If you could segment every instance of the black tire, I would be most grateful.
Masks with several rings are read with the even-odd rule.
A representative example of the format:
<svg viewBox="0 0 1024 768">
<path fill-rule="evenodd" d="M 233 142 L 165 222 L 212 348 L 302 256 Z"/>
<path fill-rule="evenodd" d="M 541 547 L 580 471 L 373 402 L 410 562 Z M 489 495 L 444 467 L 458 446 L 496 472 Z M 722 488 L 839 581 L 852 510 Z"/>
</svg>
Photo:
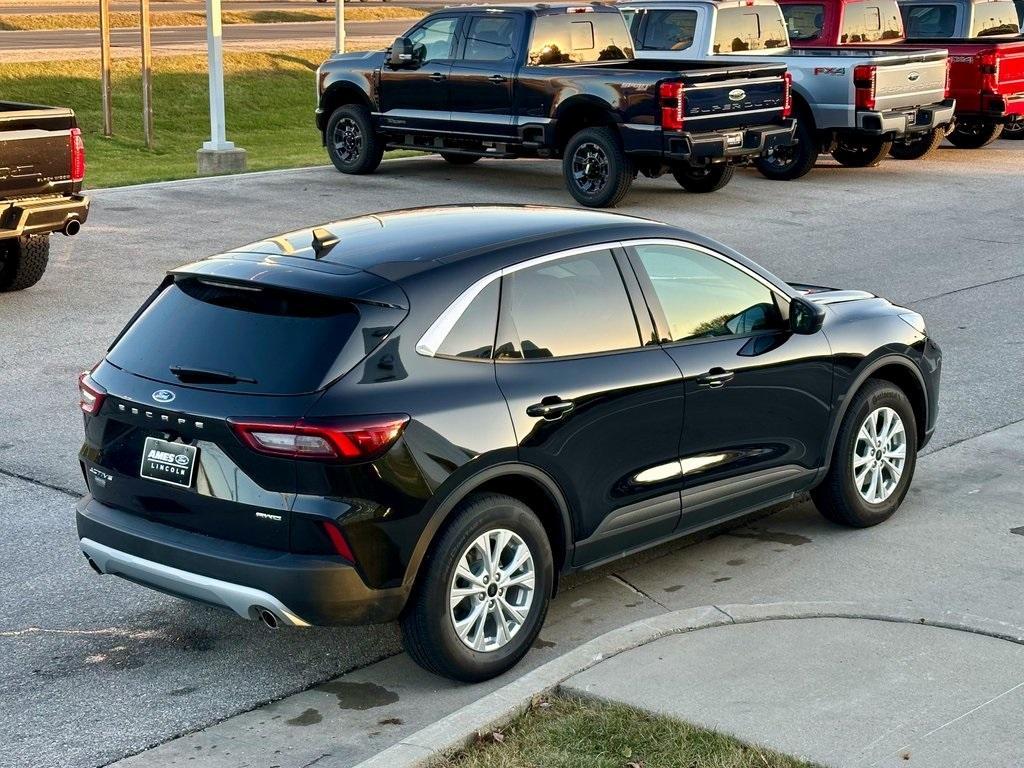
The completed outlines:
<svg viewBox="0 0 1024 768">
<path fill-rule="evenodd" d="M 1000 138 L 1006 140 L 1024 140 L 1024 119 L 1004 125 Z"/>
<path fill-rule="evenodd" d="M 10 292 L 24 290 L 38 283 L 42 277 L 48 264 L 49 250 L 49 234 L 25 236 L 15 239 L 0 241 L 0 292 Z"/>
<path fill-rule="evenodd" d="M 813 169 L 820 153 L 820 148 L 809 120 L 798 116 L 795 137 L 796 142 L 793 146 L 776 148 L 770 155 L 759 157 L 755 162 L 755 166 L 762 175 L 771 180 L 795 180 L 804 176 Z"/>
<path fill-rule="evenodd" d="M 420 579 L 400 620 L 403 643 L 411 658 L 423 668 L 433 673 L 465 682 L 483 681 L 499 675 L 515 666 L 529 650 L 542 627 L 551 597 L 554 574 L 553 558 L 546 531 L 537 516 L 518 499 L 498 494 L 479 494 L 464 500 L 452 513 L 452 518 L 433 545 L 427 559 L 422 565 Z M 516 633 L 504 645 L 488 651 L 474 650 L 462 641 L 456 631 L 449 604 L 451 587 L 455 584 L 455 572 L 463 554 L 480 535 L 496 529 L 511 531 L 526 544 L 534 564 L 534 592 L 526 617 Z M 473 597 L 467 597 L 469 609 L 473 606 Z M 495 580 L 487 589 L 501 583 Z"/>
<path fill-rule="evenodd" d="M 732 179 L 736 168 L 730 164 L 719 164 L 695 168 L 691 167 L 681 167 L 673 170 L 673 176 L 679 185 L 691 193 L 708 193 L 717 191 L 726 186 Z"/>
<path fill-rule="evenodd" d="M 844 166 L 854 168 L 874 167 L 880 164 L 892 147 L 892 142 L 881 138 L 863 137 L 856 140 L 852 140 L 840 138 L 831 153 L 834 159 Z"/>
<path fill-rule="evenodd" d="M 328 154 L 333 164 L 340 172 L 348 174 L 371 174 L 380 164 L 385 148 L 384 142 L 374 129 L 369 111 L 361 105 L 345 105 L 335 110 L 329 118 L 325 135 Z"/>
<path fill-rule="evenodd" d="M 568 190 L 577 202 L 589 207 L 613 207 L 622 200 L 631 187 L 636 174 L 635 166 L 625 153 L 618 135 L 611 129 L 604 127 L 582 129 L 570 139 L 563 155 L 563 176 Z"/>
<path fill-rule="evenodd" d="M 947 139 L 955 146 L 962 149 L 977 149 L 987 146 L 997 139 L 1003 130 L 1003 126 L 993 121 L 983 120 L 967 122 L 958 121 L 953 131 L 948 134 Z"/>
<path fill-rule="evenodd" d="M 879 524 L 893 515 L 904 499 L 914 474 L 918 441 L 914 411 L 904 392 L 888 381 L 872 380 L 865 384 L 856 394 L 843 420 L 833 452 L 830 469 L 823 482 L 810 492 L 815 505 L 824 518 L 845 526 L 861 528 Z M 858 491 L 853 464 L 860 430 L 870 414 L 881 408 L 891 408 L 899 417 L 904 429 L 905 460 L 900 477 L 894 488 L 885 499 L 877 503 L 871 503 Z"/>
<path fill-rule="evenodd" d="M 457 153 L 451 153 L 441 152 L 440 155 L 444 160 L 450 164 L 458 166 L 472 165 L 481 159 L 480 156 Z"/>
<path fill-rule="evenodd" d="M 914 160 L 926 158 L 938 149 L 945 137 L 945 129 L 940 127 L 928 132 L 915 134 L 904 140 L 894 142 L 889 151 L 890 156 L 899 160 Z"/>
</svg>

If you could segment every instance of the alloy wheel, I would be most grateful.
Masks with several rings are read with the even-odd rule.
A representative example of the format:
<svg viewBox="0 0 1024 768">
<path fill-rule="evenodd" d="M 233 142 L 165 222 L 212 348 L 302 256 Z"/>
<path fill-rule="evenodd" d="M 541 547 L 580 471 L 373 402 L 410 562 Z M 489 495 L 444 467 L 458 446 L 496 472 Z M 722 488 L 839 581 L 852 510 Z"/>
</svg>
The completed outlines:
<svg viewBox="0 0 1024 768">
<path fill-rule="evenodd" d="M 574 182 L 581 191 L 588 195 L 595 195 L 602 191 L 608 182 L 609 176 L 609 161 L 605 152 L 598 144 L 591 142 L 586 142 L 579 145 L 573 153 L 572 164 L 572 174 Z"/>
<path fill-rule="evenodd" d="M 858 431 L 854 447 L 852 461 L 854 484 L 861 497 L 870 504 L 879 504 L 887 500 L 893 493 L 898 485 L 906 463 L 907 440 L 904 425 L 896 411 L 888 407 L 882 407 L 874 410 L 867 416 Z"/>
<path fill-rule="evenodd" d="M 506 646 L 526 623 L 534 597 L 536 578 L 534 557 L 523 538 L 508 529 L 493 529 L 478 536 L 459 557 L 449 590 L 450 617 L 457 636 L 466 646 L 475 651 L 491 652 Z"/>
<path fill-rule="evenodd" d="M 348 116 L 338 121 L 335 126 L 332 139 L 336 155 L 342 162 L 349 163 L 356 161 L 362 149 L 363 139 L 362 132 L 357 122 Z"/>
</svg>

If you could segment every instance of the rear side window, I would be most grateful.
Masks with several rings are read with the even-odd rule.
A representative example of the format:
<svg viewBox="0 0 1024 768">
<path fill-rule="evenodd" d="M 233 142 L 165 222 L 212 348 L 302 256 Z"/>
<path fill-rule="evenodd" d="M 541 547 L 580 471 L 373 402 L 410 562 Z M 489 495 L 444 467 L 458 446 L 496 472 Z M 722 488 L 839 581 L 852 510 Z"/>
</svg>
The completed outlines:
<svg viewBox="0 0 1024 768">
<path fill-rule="evenodd" d="M 472 17 L 468 27 L 463 59 L 475 61 L 501 61 L 514 58 L 515 45 L 518 40 L 519 21 L 517 17 L 493 15 Z"/>
<path fill-rule="evenodd" d="M 902 10 L 907 38 L 946 38 L 953 37 L 956 29 L 957 7 L 952 5 L 938 4 L 936 5 L 913 5 L 903 6 Z"/>
<path fill-rule="evenodd" d="M 772 291 L 756 279 L 716 257 L 686 247 L 660 244 L 636 246 L 636 252 L 652 284 L 668 324 L 671 341 L 684 341 L 734 335 L 743 335 L 782 328 L 782 320 Z"/>
<path fill-rule="evenodd" d="M 494 280 L 481 291 L 461 315 L 437 350 L 436 355 L 470 359 L 488 359 L 492 357 L 498 310 L 498 302 L 500 281 Z"/>
<path fill-rule="evenodd" d="M 983 37 L 995 35 L 1004 35 L 1017 34 L 1020 30 L 1017 12 L 1013 2 L 1007 0 L 1003 2 L 986 2 L 975 5 L 975 15 L 972 30 L 972 37 Z"/>
<path fill-rule="evenodd" d="M 844 43 L 871 43 L 902 38 L 902 27 L 899 7 L 896 0 L 868 4 L 854 3 L 844 5 L 842 30 L 840 40 Z"/>
<path fill-rule="evenodd" d="M 788 4 L 780 6 L 787 24 L 789 37 L 792 42 L 811 41 L 819 39 L 823 33 L 824 13 L 824 6 L 816 4 Z"/>
<path fill-rule="evenodd" d="M 532 66 L 619 60 L 632 57 L 633 53 L 628 29 L 621 13 L 595 13 L 538 16 L 534 22 L 527 61 Z"/>
<path fill-rule="evenodd" d="M 316 391 L 344 373 L 370 350 L 404 317 L 404 310 L 393 310 L 392 324 L 380 325 L 382 309 L 366 308 L 368 317 L 361 317 L 360 306 L 349 301 L 272 288 L 237 287 L 195 278 L 179 279 L 160 293 L 119 339 L 106 358 L 115 365 L 130 372 L 162 382 L 261 394 L 296 394 Z M 172 373 L 172 369 L 191 371 L 184 379 Z"/>
<path fill-rule="evenodd" d="M 658 10 L 652 9 L 637 15 L 634 21 L 633 32 L 638 50 L 682 51 L 689 48 L 693 44 L 698 15 L 695 10 Z M 646 24 L 639 24 L 646 15 Z M 640 38 L 636 37 L 642 27 L 642 34 Z"/>
<path fill-rule="evenodd" d="M 745 6 L 732 8 L 721 8 L 716 15 L 714 53 L 719 54 L 737 53 L 782 48 L 788 46 L 788 37 L 783 16 L 779 7 L 761 6 L 763 7 Z"/>
<path fill-rule="evenodd" d="M 562 259 L 513 272 L 502 278 L 502 282 L 497 355 L 499 359 L 532 359 L 569 356 L 627 349 L 640 346 L 640 336 L 626 290 L 611 251 L 603 250 L 575 257 Z"/>
</svg>

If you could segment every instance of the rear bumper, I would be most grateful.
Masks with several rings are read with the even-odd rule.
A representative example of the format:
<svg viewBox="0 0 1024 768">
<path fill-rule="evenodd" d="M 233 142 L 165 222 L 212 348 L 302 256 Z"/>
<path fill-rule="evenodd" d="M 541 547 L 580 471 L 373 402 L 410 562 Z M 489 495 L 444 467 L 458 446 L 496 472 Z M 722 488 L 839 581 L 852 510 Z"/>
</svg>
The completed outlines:
<svg viewBox="0 0 1024 768">
<path fill-rule="evenodd" d="M 926 132 L 952 122 L 955 109 L 955 100 L 947 99 L 942 102 L 913 109 L 890 110 L 885 112 L 871 111 L 860 111 L 856 113 L 858 131 L 871 135 L 899 135 Z"/>
<path fill-rule="evenodd" d="M 792 145 L 797 122 L 790 118 L 779 123 L 703 133 L 677 132 L 664 132 L 659 129 L 651 130 L 645 126 L 641 129 L 625 124 L 620 127 L 627 153 L 644 156 L 659 156 L 668 161 L 705 161 L 722 159 L 758 157 L 777 147 Z"/>
<path fill-rule="evenodd" d="M 63 230 L 69 221 L 75 220 L 82 225 L 87 219 L 89 207 L 89 199 L 82 195 L 49 196 L 6 201 L 0 201 L 0 239 L 8 239 L 22 236 Z"/>
<path fill-rule="evenodd" d="M 961 109 L 957 111 L 957 118 L 962 121 L 981 120 L 993 120 L 998 123 L 1011 123 L 1024 119 L 1024 92 L 1005 96 L 999 95 L 986 95 L 980 101 L 980 112 L 972 109 Z"/>
<path fill-rule="evenodd" d="M 299 555 L 232 542 L 174 528 L 105 505 L 87 495 L 78 503 L 76 519 L 81 549 L 100 572 L 118 576 L 172 595 L 226 608 L 246 619 L 257 619 L 261 610 L 270 610 L 281 624 L 296 626 L 378 623 L 393 620 L 400 612 L 409 593 L 403 588 L 376 590 L 367 586 L 354 567 L 341 560 L 312 555 Z"/>
</svg>

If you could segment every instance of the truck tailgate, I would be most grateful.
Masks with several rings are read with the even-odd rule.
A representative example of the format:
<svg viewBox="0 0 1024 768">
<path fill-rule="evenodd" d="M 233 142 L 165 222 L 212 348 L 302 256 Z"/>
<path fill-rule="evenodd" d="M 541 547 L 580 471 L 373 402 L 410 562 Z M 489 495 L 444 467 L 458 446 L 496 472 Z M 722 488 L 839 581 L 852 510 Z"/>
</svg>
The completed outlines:
<svg viewBox="0 0 1024 768">
<path fill-rule="evenodd" d="M 782 116 L 786 96 L 785 65 L 730 61 L 716 62 L 693 62 L 694 68 L 679 74 L 684 86 L 684 116 L 687 129 L 699 132 L 721 131 L 777 122 Z M 680 61 L 660 63 L 667 68 L 680 66 Z"/>
<path fill-rule="evenodd" d="M 0 101 L 0 199 L 8 199 L 77 192 L 70 178 L 71 149 L 69 140 L 70 130 L 76 123 L 71 109 L 45 107 Z"/>
<path fill-rule="evenodd" d="M 875 100 L 877 109 L 882 112 L 937 103 L 945 98 L 947 67 L 945 56 L 924 61 L 881 63 L 877 66 L 876 75 Z"/>
</svg>

